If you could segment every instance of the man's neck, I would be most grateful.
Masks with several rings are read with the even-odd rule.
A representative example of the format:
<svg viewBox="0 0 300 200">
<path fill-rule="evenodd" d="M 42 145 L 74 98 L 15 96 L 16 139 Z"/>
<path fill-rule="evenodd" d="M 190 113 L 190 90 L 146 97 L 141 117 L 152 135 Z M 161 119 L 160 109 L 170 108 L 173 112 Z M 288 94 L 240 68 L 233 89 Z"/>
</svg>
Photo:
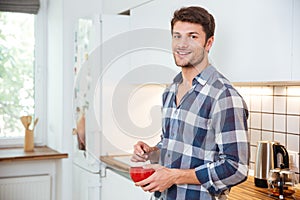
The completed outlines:
<svg viewBox="0 0 300 200">
<path fill-rule="evenodd" d="M 200 66 L 190 67 L 182 67 L 182 84 L 187 86 L 192 87 L 192 83 L 193 79 L 205 69 L 209 64 L 207 60 L 206 60 L 199 65 Z"/>
</svg>

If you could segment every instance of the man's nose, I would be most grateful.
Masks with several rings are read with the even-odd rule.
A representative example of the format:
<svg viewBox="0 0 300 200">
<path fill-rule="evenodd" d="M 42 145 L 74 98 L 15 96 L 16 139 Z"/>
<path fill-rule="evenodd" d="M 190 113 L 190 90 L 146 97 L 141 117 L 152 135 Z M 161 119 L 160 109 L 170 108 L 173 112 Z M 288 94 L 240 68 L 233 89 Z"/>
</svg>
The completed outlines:
<svg viewBox="0 0 300 200">
<path fill-rule="evenodd" d="M 188 47 L 189 43 L 188 38 L 186 37 L 181 37 L 178 41 L 177 46 L 182 48 L 183 47 Z"/>
</svg>

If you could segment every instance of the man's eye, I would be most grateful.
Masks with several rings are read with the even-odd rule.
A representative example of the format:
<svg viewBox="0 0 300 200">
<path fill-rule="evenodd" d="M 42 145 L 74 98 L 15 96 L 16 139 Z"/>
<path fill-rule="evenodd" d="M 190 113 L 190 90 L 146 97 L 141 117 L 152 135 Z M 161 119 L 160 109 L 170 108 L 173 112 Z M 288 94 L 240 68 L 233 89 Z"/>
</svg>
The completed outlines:
<svg viewBox="0 0 300 200">
<path fill-rule="evenodd" d="M 179 39 L 180 37 L 180 35 L 173 35 L 174 40 L 175 39 Z"/>
<path fill-rule="evenodd" d="M 195 35 L 191 35 L 190 38 L 194 39 L 199 38 Z"/>
</svg>

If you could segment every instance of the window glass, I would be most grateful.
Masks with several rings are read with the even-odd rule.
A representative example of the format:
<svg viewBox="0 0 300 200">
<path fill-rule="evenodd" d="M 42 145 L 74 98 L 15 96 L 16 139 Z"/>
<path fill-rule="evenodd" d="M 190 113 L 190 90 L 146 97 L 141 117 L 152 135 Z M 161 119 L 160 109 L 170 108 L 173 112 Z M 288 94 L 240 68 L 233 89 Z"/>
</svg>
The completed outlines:
<svg viewBox="0 0 300 200">
<path fill-rule="evenodd" d="M 24 137 L 24 127 L 19 118 L 24 115 L 32 115 L 34 119 L 35 91 L 34 83 L 35 77 L 35 15 L 30 14 L 7 12 L 0 12 L 0 139 Z"/>
</svg>

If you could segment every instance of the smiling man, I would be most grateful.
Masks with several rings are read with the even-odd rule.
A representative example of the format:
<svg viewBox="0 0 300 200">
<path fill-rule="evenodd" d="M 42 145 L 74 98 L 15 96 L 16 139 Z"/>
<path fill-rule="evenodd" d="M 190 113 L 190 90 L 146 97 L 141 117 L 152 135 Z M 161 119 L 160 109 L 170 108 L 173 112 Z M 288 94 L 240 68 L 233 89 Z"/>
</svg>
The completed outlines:
<svg viewBox="0 0 300 200">
<path fill-rule="evenodd" d="M 247 130 L 247 122 L 248 112 L 247 107 L 243 99 L 227 79 L 208 62 L 208 54 L 213 44 L 215 24 L 213 16 L 201 7 L 185 7 L 175 12 L 171 22 L 173 55 L 177 66 L 181 67 L 181 72 L 175 77 L 173 82 L 165 91 L 163 95 L 162 120 L 162 139 L 154 148 L 141 141 L 135 145 L 132 160 L 136 162 L 152 159 L 153 155 L 159 154 L 159 164 L 146 166 L 155 169 L 155 173 L 146 179 L 135 184 L 146 191 L 155 192 L 153 198 L 167 200 L 195 200 L 226 199 L 231 188 L 247 179 L 249 159 L 249 144 Z"/>
</svg>

